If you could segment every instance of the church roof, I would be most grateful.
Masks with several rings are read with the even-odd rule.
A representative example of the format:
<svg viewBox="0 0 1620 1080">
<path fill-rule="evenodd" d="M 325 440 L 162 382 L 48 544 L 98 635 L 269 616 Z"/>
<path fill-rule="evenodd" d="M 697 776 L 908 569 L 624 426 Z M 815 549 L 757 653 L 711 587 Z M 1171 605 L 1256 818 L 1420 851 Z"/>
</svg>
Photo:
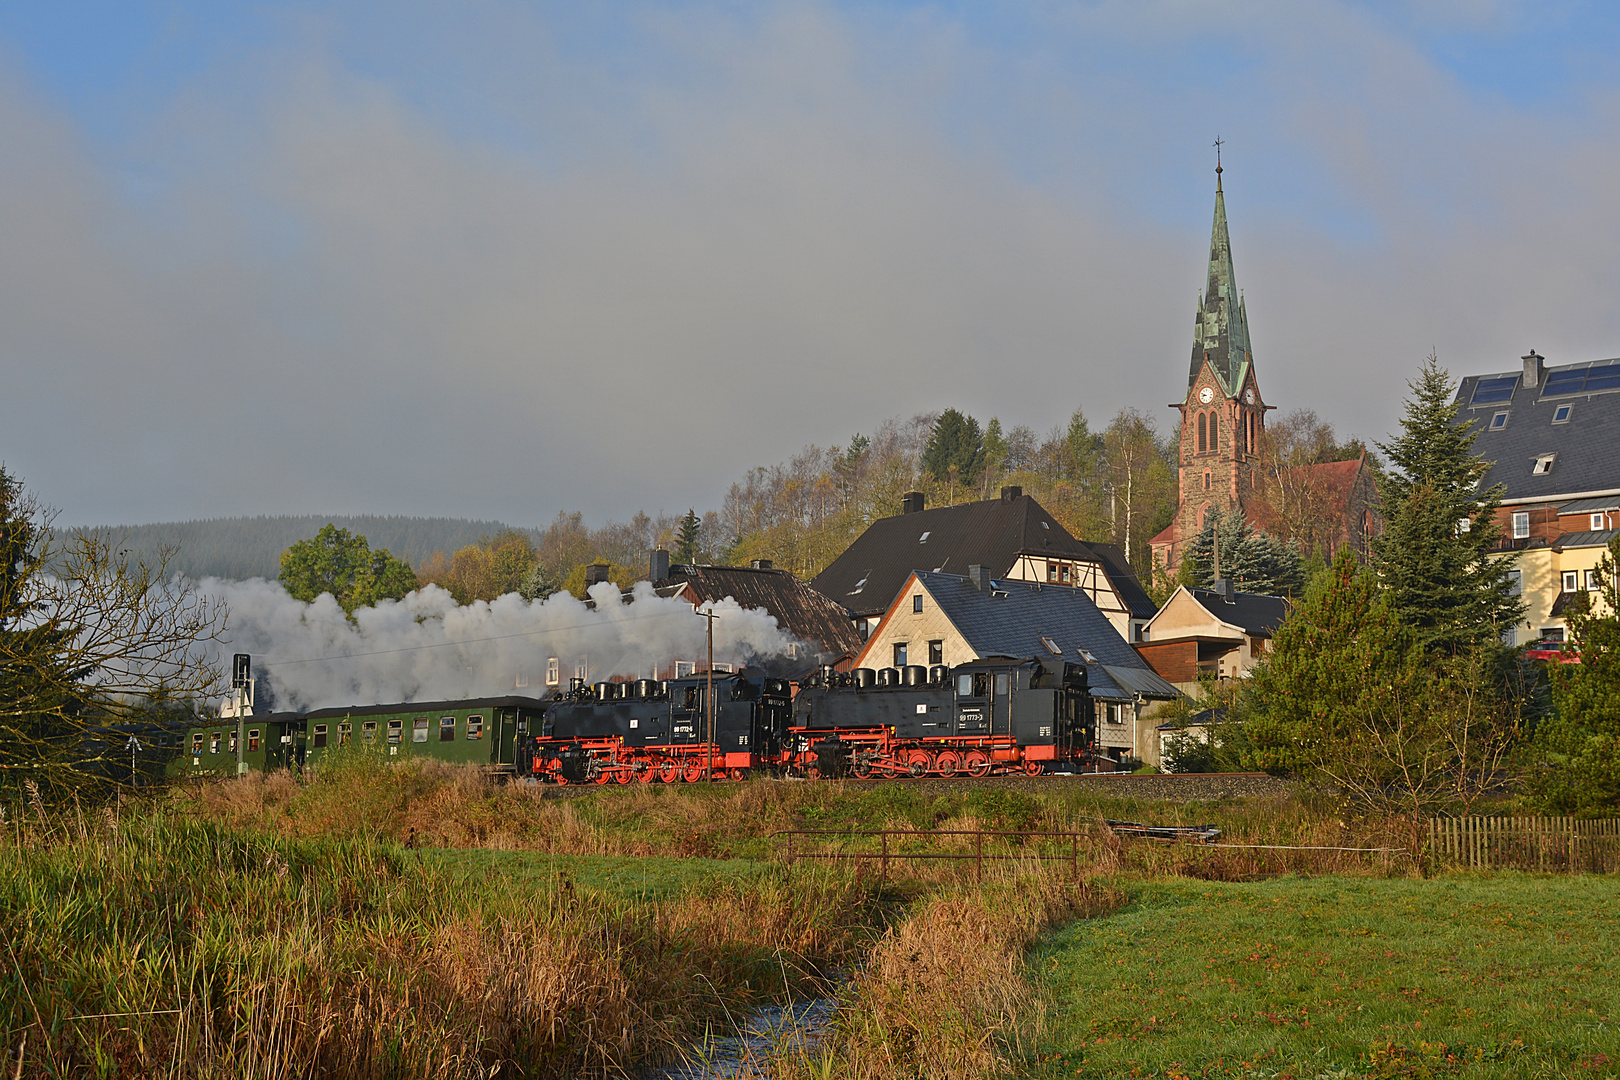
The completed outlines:
<svg viewBox="0 0 1620 1080">
<path fill-rule="evenodd" d="M 1223 195 L 1218 164 L 1216 198 L 1206 287 L 1198 302 L 1188 388 L 1196 381 L 1206 357 L 1228 397 L 1235 396 L 1241 387 L 1251 360 L 1251 347 L 1244 303 L 1236 284 Z"/>
</svg>

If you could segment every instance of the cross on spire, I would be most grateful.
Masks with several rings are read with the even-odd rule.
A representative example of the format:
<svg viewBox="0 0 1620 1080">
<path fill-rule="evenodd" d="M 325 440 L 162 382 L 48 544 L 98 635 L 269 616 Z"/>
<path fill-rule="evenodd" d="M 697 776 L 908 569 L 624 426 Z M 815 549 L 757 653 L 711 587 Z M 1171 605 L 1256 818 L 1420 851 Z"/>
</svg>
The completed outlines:
<svg viewBox="0 0 1620 1080">
<path fill-rule="evenodd" d="M 1216 169 L 1217 177 L 1217 190 L 1220 192 L 1222 167 L 1221 162 L 1221 147 L 1223 146 L 1224 140 L 1218 135 L 1212 146 L 1217 149 L 1217 165 Z"/>
</svg>

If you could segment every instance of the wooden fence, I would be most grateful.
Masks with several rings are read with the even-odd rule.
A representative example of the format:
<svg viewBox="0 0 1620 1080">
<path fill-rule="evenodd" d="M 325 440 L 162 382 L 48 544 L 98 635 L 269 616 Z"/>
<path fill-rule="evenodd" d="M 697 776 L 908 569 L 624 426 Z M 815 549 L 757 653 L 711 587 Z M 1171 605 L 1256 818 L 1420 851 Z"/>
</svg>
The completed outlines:
<svg viewBox="0 0 1620 1080">
<path fill-rule="evenodd" d="M 1585 872 L 1610 873 L 1620 870 L 1620 819 L 1591 820 L 1562 817 L 1475 816 L 1471 817 L 1431 819 L 1430 847 L 1441 863 L 1471 869 L 1519 869 L 1576 873 Z"/>
</svg>

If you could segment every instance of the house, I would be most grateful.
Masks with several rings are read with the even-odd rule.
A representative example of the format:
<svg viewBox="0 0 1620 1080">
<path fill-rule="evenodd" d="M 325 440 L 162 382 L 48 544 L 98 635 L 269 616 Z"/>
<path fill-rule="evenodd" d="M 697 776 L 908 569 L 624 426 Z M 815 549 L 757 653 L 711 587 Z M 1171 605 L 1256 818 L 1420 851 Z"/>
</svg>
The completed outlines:
<svg viewBox="0 0 1620 1080">
<path fill-rule="evenodd" d="M 870 634 L 914 571 L 964 575 L 971 565 L 981 566 L 998 579 L 1041 582 L 1078 588 L 1086 594 L 1125 640 L 1132 640 L 1156 609 L 1117 545 L 1079 541 L 1018 486 L 1003 487 L 1000 498 L 926 510 L 922 492 L 907 493 L 901 514 L 877 520 L 811 583 L 819 591 L 850 610 L 863 635 Z"/>
<path fill-rule="evenodd" d="M 1100 750 L 1116 760 L 1131 756 L 1157 761 L 1157 744 L 1142 719 L 1162 702 L 1177 699 L 1178 693 L 1141 658 L 1083 588 L 996 577 L 983 567 L 973 565 L 965 575 L 913 570 L 903 582 L 855 661 L 855 667 L 904 667 L 911 664 L 952 666 L 990 656 L 1045 659 L 1085 664 L 1089 690 L 1098 707 L 1098 739 Z"/>
<path fill-rule="evenodd" d="M 1551 366 L 1533 348 L 1513 370 L 1463 377 L 1457 391 L 1458 424 L 1471 423 L 1476 434 L 1474 451 L 1491 464 L 1481 483 L 1481 491 L 1501 484 L 1504 496 L 1496 519 L 1503 535 L 1501 553 L 1518 552 L 1521 589 L 1530 610 L 1511 635 L 1513 645 L 1565 635 L 1561 598 L 1585 587 L 1583 575 L 1596 561 L 1601 543 L 1591 536 L 1620 527 L 1620 382 L 1620 358 Z M 1578 584 L 1566 590 L 1567 573 L 1576 575 Z"/>
<path fill-rule="evenodd" d="M 1148 624 L 1137 650 L 1159 675 L 1185 692 L 1192 694 L 1201 675 L 1227 678 L 1245 676 L 1268 651 L 1271 638 L 1287 614 L 1287 601 L 1281 597 L 1233 591 L 1229 582 L 1220 581 L 1215 589 L 1180 587 Z"/>
<path fill-rule="evenodd" d="M 1605 606 L 1598 591 L 1601 585 L 1598 566 L 1620 529 L 1610 529 L 1562 533 L 1551 543 L 1539 543 L 1522 549 L 1511 574 L 1527 607 L 1524 619 L 1514 630 L 1514 644 L 1542 641 L 1563 642 L 1567 635 L 1566 615 L 1575 599 L 1583 594 L 1589 596 L 1596 610 L 1603 611 Z"/>
<path fill-rule="evenodd" d="M 1225 706 L 1217 706 L 1194 713 L 1181 723 L 1168 722 L 1158 725 L 1156 730 L 1159 741 L 1160 755 L 1156 763 L 1163 767 L 1173 740 L 1184 739 L 1207 745 L 1219 746 L 1222 741 L 1221 726 L 1227 722 L 1227 710 Z"/>
<path fill-rule="evenodd" d="M 652 552 L 648 576 L 659 596 L 682 598 L 696 607 L 730 597 L 743 607 L 762 609 L 772 615 L 783 632 L 816 650 L 805 657 L 806 668 L 852 656 L 863 646 L 863 640 L 846 609 L 785 570 L 773 568 L 770 560 L 756 560 L 746 567 L 671 564 L 669 552 L 660 549 Z"/>
</svg>

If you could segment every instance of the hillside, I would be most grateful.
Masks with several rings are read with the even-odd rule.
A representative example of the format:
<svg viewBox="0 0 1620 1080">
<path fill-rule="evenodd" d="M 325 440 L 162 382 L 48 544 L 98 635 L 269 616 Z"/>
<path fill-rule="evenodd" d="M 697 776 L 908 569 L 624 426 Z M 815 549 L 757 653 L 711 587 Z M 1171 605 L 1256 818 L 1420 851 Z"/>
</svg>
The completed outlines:
<svg viewBox="0 0 1620 1080">
<path fill-rule="evenodd" d="M 304 515 L 225 518 L 137 525 L 97 526 L 75 531 L 101 534 L 119 549 L 152 563 L 163 546 L 179 548 L 169 568 L 195 578 L 211 576 L 239 580 L 255 577 L 276 578 L 281 553 L 298 540 L 312 536 L 328 522 L 365 536 L 373 549 L 384 548 L 416 566 L 438 549 L 450 552 L 513 527 L 500 522 L 436 517 Z"/>
</svg>

